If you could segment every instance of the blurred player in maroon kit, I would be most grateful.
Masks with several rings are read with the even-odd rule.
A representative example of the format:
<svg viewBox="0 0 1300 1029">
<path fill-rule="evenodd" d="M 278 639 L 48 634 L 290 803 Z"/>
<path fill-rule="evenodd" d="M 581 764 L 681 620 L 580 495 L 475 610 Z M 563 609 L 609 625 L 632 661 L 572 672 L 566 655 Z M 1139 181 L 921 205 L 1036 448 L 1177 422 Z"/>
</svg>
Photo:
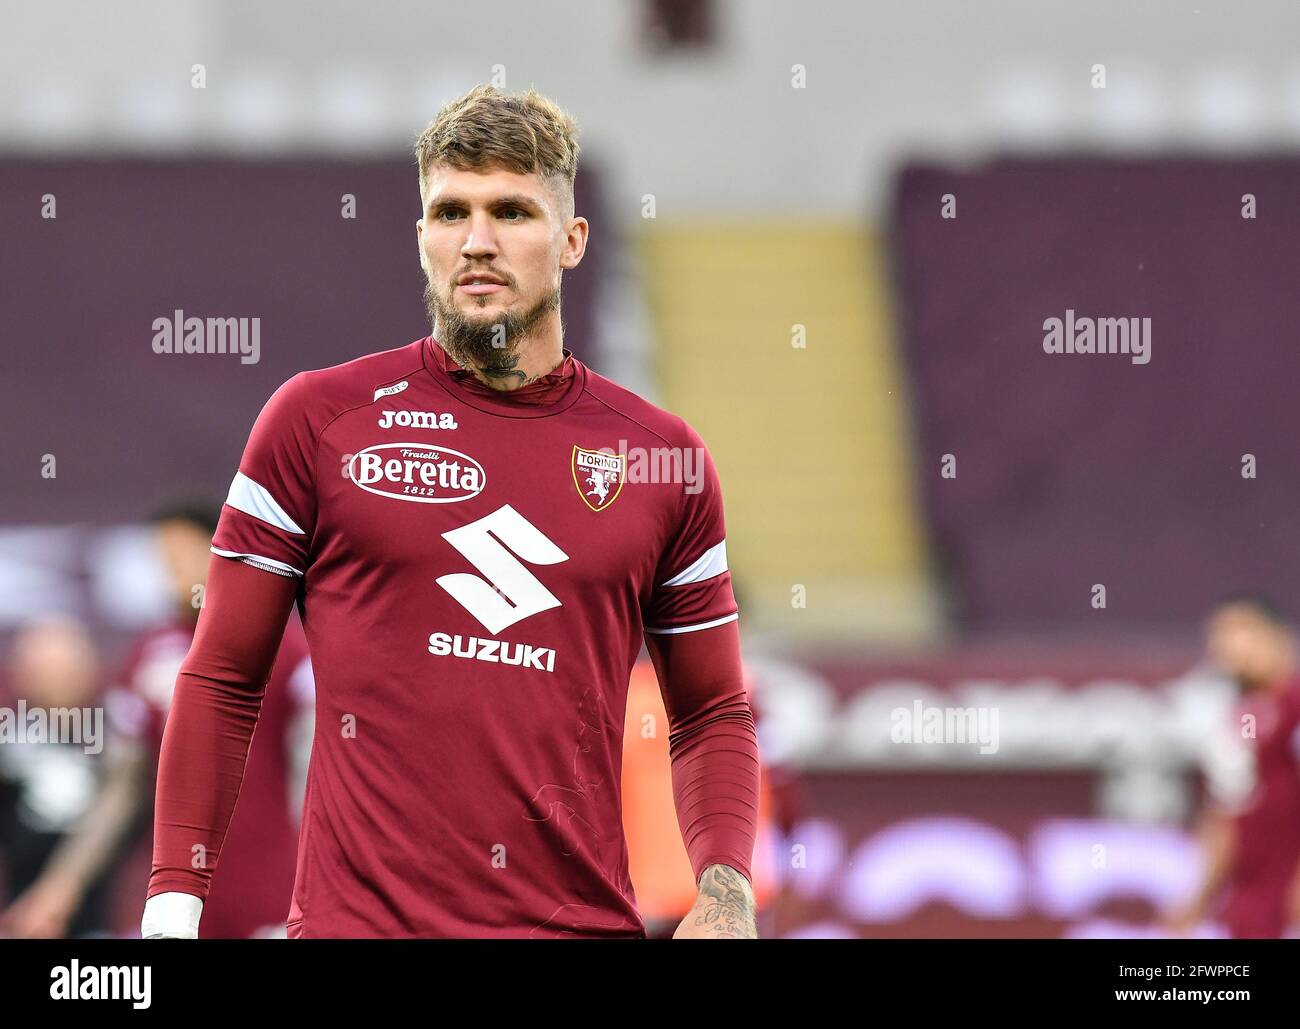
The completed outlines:
<svg viewBox="0 0 1300 1029">
<path fill-rule="evenodd" d="M 242 751 L 258 719 L 264 670 L 295 600 L 310 644 L 317 691 L 317 715 L 288 933 L 289 937 L 642 937 L 620 816 L 620 762 L 629 677 L 644 639 L 658 676 L 668 717 L 674 797 L 698 895 L 677 936 L 751 938 L 756 934 L 750 872 L 758 805 L 757 741 L 743 675 L 718 476 L 702 440 L 688 424 L 590 370 L 562 345 L 560 278 L 584 256 L 589 224 L 573 214 L 577 129 L 569 115 L 533 91 L 515 97 L 483 85 L 445 106 L 416 143 L 422 211 L 415 230 L 434 334 L 333 368 L 300 373 L 274 393 L 253 427 L 214 537 L 208 598 L 167 726 L 159 778 L 154 863 L 142 931 L 146 937 L 191 936 L 202 915 L 213 865 L 195 870 L 188 857 L 196 845 L 213 855 L 239 794 Z"/>
<path fill-rule="evenodd" d="M 132 644 L 117 683 L 106 696 L 109 736 L 105 751 L 107 773 L 90 813 L 52 856 L 38 880 L 17 900 L 5 918 L 17 936 L 61 936 L 87 888 L 103 872 L 153 795 L 155 768 L 176 676 L 193 640 L 215 523 L 214 513 L 195 505 L 176 505 L 156 515 L 156 536 L 168 574 L 176 614 L 170 622 L 144 633 Z M 202 935 L 213 938 L 240 938 L 263 934 L 282 925 L 291 895 L 296 844 L 296 819 L 291 802 L 293 750 L 301 719 L 309 718 L 313 697 L 311 669 L 301 628 L 293 626 L 287 631 L 268 687 L 261 730 L 249 753 L 245 787 L 223 847 L 222 872 L 214 881 Z"/>
<path fill-rule="evenodd" d="M 1206 916 L 1220 919 L 1234 938 L 1275 938 L 1283 935 L 1289 923 L 1300 921 L 1300 671 L 1295 630 L 1289 620 L 1265 599 L 1245 596 L 1228 599 L 1215 608 L 1206 625 L 1209 658 L 1238 686 L 1239 694 L 1223 733 L 1207 747 L 1205 772 L 1210 798 L 1200 826 L 1206 854 L 1206 874 L 1196 897 L 1168 920 L 1172 930 L 1186 933 Z"/>
</svg>

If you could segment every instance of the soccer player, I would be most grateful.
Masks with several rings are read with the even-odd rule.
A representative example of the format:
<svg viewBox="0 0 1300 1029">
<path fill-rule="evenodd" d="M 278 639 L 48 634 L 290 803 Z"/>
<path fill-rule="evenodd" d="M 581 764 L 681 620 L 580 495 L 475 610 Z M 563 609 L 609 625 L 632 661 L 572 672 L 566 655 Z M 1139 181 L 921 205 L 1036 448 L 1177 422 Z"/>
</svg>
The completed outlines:
<svg viewBox="0 0 1300 1029">
<path fill-rule="evenodd" d="M 1300 920 L 1300 679 L 1294 628 L 1273 604 L 1259 597 L 1233 597 L 1217 606 L 1207 621 L 1207 648 L 1211 659 L 1236 683 L 1240 694 L 1224 733 L 1207 748 L 1206 775 L 1210 798 L 1199 826 L 1206 854 L 1206 872 L 1196 896 L 1166 921 L 1173 932 L 1186 933 L 1207 915 L 1218 915 L 1233 938 L 1275 938 L 1283 935 L 1289 921 Z"/>
<path fill-rule="evenodd" d="M 43 876 L 53 855 L 66 843 L 95 801 L 102 725 L 93 718 L 83 721 L 81 734 L 59 734 L 54 713 L 59 709 L 87 708 L 97 700 L 100 660 L 92 635 L 81 623 L 65 615 L 43 615 L 21 626 L 13 639 L 9 659 L 9 683 L 14 695 L 2 694 L 5 708 L 15 701 L 26 702 L 28 713 L 41 708 L 49 714 L 50 735 L 10 740 L 7 732 L 0 736 L 0 877 L 14 903 L 0 902 L 0 936 L 41 937 L 102 935 L 109 929 L 111 884 L 107 866 L 99 875 L 87 877 L 81 889 L 67 889 L 67 878 Z"/>
<path fill-rule="evenodd" d="M 132 645 L 118 679 L 106 696 L 109 736 L 105 749 L 106 772 L 90 811 L 54 851 L 36 880 L 0 920 L 21 936 L 57 936 L 76 926 L 71 917 L 94 884 L 104 875 L 145 814 L 155 788 L 154 774 L 177 674 L 193 640 L 199 610 L 195 602 L 207 574 L 216 515 L 209 507 L 183 502 L 163 508 L 154 517 L 155 536 L 168 576 L 174 614 L 167 622 L 143 633 Z M 285 633 L 267 691 L 260 730 L 249 755 L 247 785 L 225 841 L 225 860 L 212 890 L 202 935 L 213 939 L 272 935 L 288 908 L 293 879 L 296 829 L 291 794 L 296 734 L 310 715 L 312 696 L 311 668 L 302 631 L 295 624 Z"/>
<path fill-rule="evenodd" d="M 288 937 L 643 937 L 620 820 L 619 769 L 626 690 L 644 636 L 666 700 L 677 813 L 697 884 L 697 900 L 677 930 L 678 937 L 754 937 L 754 900 L 748 877 L 757 815 L 757 743 L 744 684 L 718 477 L 702 441 L 690 426 L 590 370 L 563 346 L 560 277 L 584 256 L 589 223 L 573 213 L 578 147 L 573 119 L 535 91 L 513 95 L 483 85 L 444 106 L 416 142 L 422 212 L 415 228 L 433 334 L 407 345 L 293 377 L 272 396 L 253 427 L 214 539 L 207 601 L 168 722 L 157 794 L 154 863 L 144 918 L 144 936 L 192 936 L 239 786 L 246 745 L 257 721 L 261 687 L 290 605 L 299 604 L 316 676 L 317 714 Z M 648 455 L 671 474 L 641 474 Z M 191 866 L 196 845 L 211 858 L 206 867 Z"/>
</svg>

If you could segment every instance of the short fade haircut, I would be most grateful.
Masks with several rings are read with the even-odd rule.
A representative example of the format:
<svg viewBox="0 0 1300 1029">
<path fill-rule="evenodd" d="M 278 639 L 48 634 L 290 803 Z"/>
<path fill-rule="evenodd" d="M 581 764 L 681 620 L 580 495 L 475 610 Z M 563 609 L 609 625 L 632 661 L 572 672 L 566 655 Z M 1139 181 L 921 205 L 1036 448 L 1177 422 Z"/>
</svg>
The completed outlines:
<svg viewBox="0 0 1300 1029">
<path fill-rule="evenodd" d="M 577 123 L 565 110 L 531 88 L 523 93 L 511 94 L 484 83 L 444 105 L 420 134 L 415 145 L 421 198 L 423 202 L 432 166 L 440 164 L 463 170 L 486 170 L 496 165 L 521 174 L 537 173 L 552 189 L 564 218 L 572 217 L 574 184 L 579 152 Z"/>
<path fill-rule="evenodd" d="M 1218 612 L 1230 607 L 1243 607 L 1279 628 L 1291 628 L 1295 625 L 1288 613 L 1270 597 L 1254 592 L 1243 591 L 1226 594 L 1215 603 L 1213 611 Z"/>
</svg>

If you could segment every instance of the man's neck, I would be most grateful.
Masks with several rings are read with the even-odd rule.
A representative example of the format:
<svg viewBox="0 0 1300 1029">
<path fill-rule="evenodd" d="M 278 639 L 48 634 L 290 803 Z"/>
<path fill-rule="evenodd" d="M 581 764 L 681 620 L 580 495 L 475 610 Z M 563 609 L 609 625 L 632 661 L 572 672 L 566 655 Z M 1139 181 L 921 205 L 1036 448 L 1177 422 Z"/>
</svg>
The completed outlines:
<svg viewBox="0 0 1300 1029">
<path fill-rule="evenodd" d="M 560 325 L 551 326 L 546 326 L 541 333 L 529 335 L 517 341 L 511 354 L 503 361 L 486 366 L 475 362 L 465 365 L 448 352 L 458 364 L 472 372 L 478 381 L 500 392 L 512 392 L 527 386 L 556 370 L 565 361 Z"/>
<path fill-rule="evenodd" d="M 512 392 L 527 386 L 556 370 L 564 360 L 562 348 L 557 339 L 553 349 L 549 347 L 540 353 L 522 344 L 509 363 L 485 369 L 480 366 L 471 366 L 471 370 L 479 381 L 501 392 Z"/>
</svg>

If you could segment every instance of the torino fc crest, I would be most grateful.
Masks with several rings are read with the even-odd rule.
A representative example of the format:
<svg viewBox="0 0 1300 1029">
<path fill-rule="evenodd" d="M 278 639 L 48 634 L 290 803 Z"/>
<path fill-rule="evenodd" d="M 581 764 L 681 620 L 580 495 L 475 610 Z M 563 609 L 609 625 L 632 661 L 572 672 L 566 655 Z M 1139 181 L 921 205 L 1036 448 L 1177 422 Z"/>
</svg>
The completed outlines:
<svg viewBox="0 0 1300 1029">
<path fill-rule="evenodd" d="M 594 511 L 600 511 L 612 504 L 619 494 L 626 479 L 626 455 L 584 449 L 574 445 L 571 464 L 575 485 L 584 502 Z"/>
</svg>

